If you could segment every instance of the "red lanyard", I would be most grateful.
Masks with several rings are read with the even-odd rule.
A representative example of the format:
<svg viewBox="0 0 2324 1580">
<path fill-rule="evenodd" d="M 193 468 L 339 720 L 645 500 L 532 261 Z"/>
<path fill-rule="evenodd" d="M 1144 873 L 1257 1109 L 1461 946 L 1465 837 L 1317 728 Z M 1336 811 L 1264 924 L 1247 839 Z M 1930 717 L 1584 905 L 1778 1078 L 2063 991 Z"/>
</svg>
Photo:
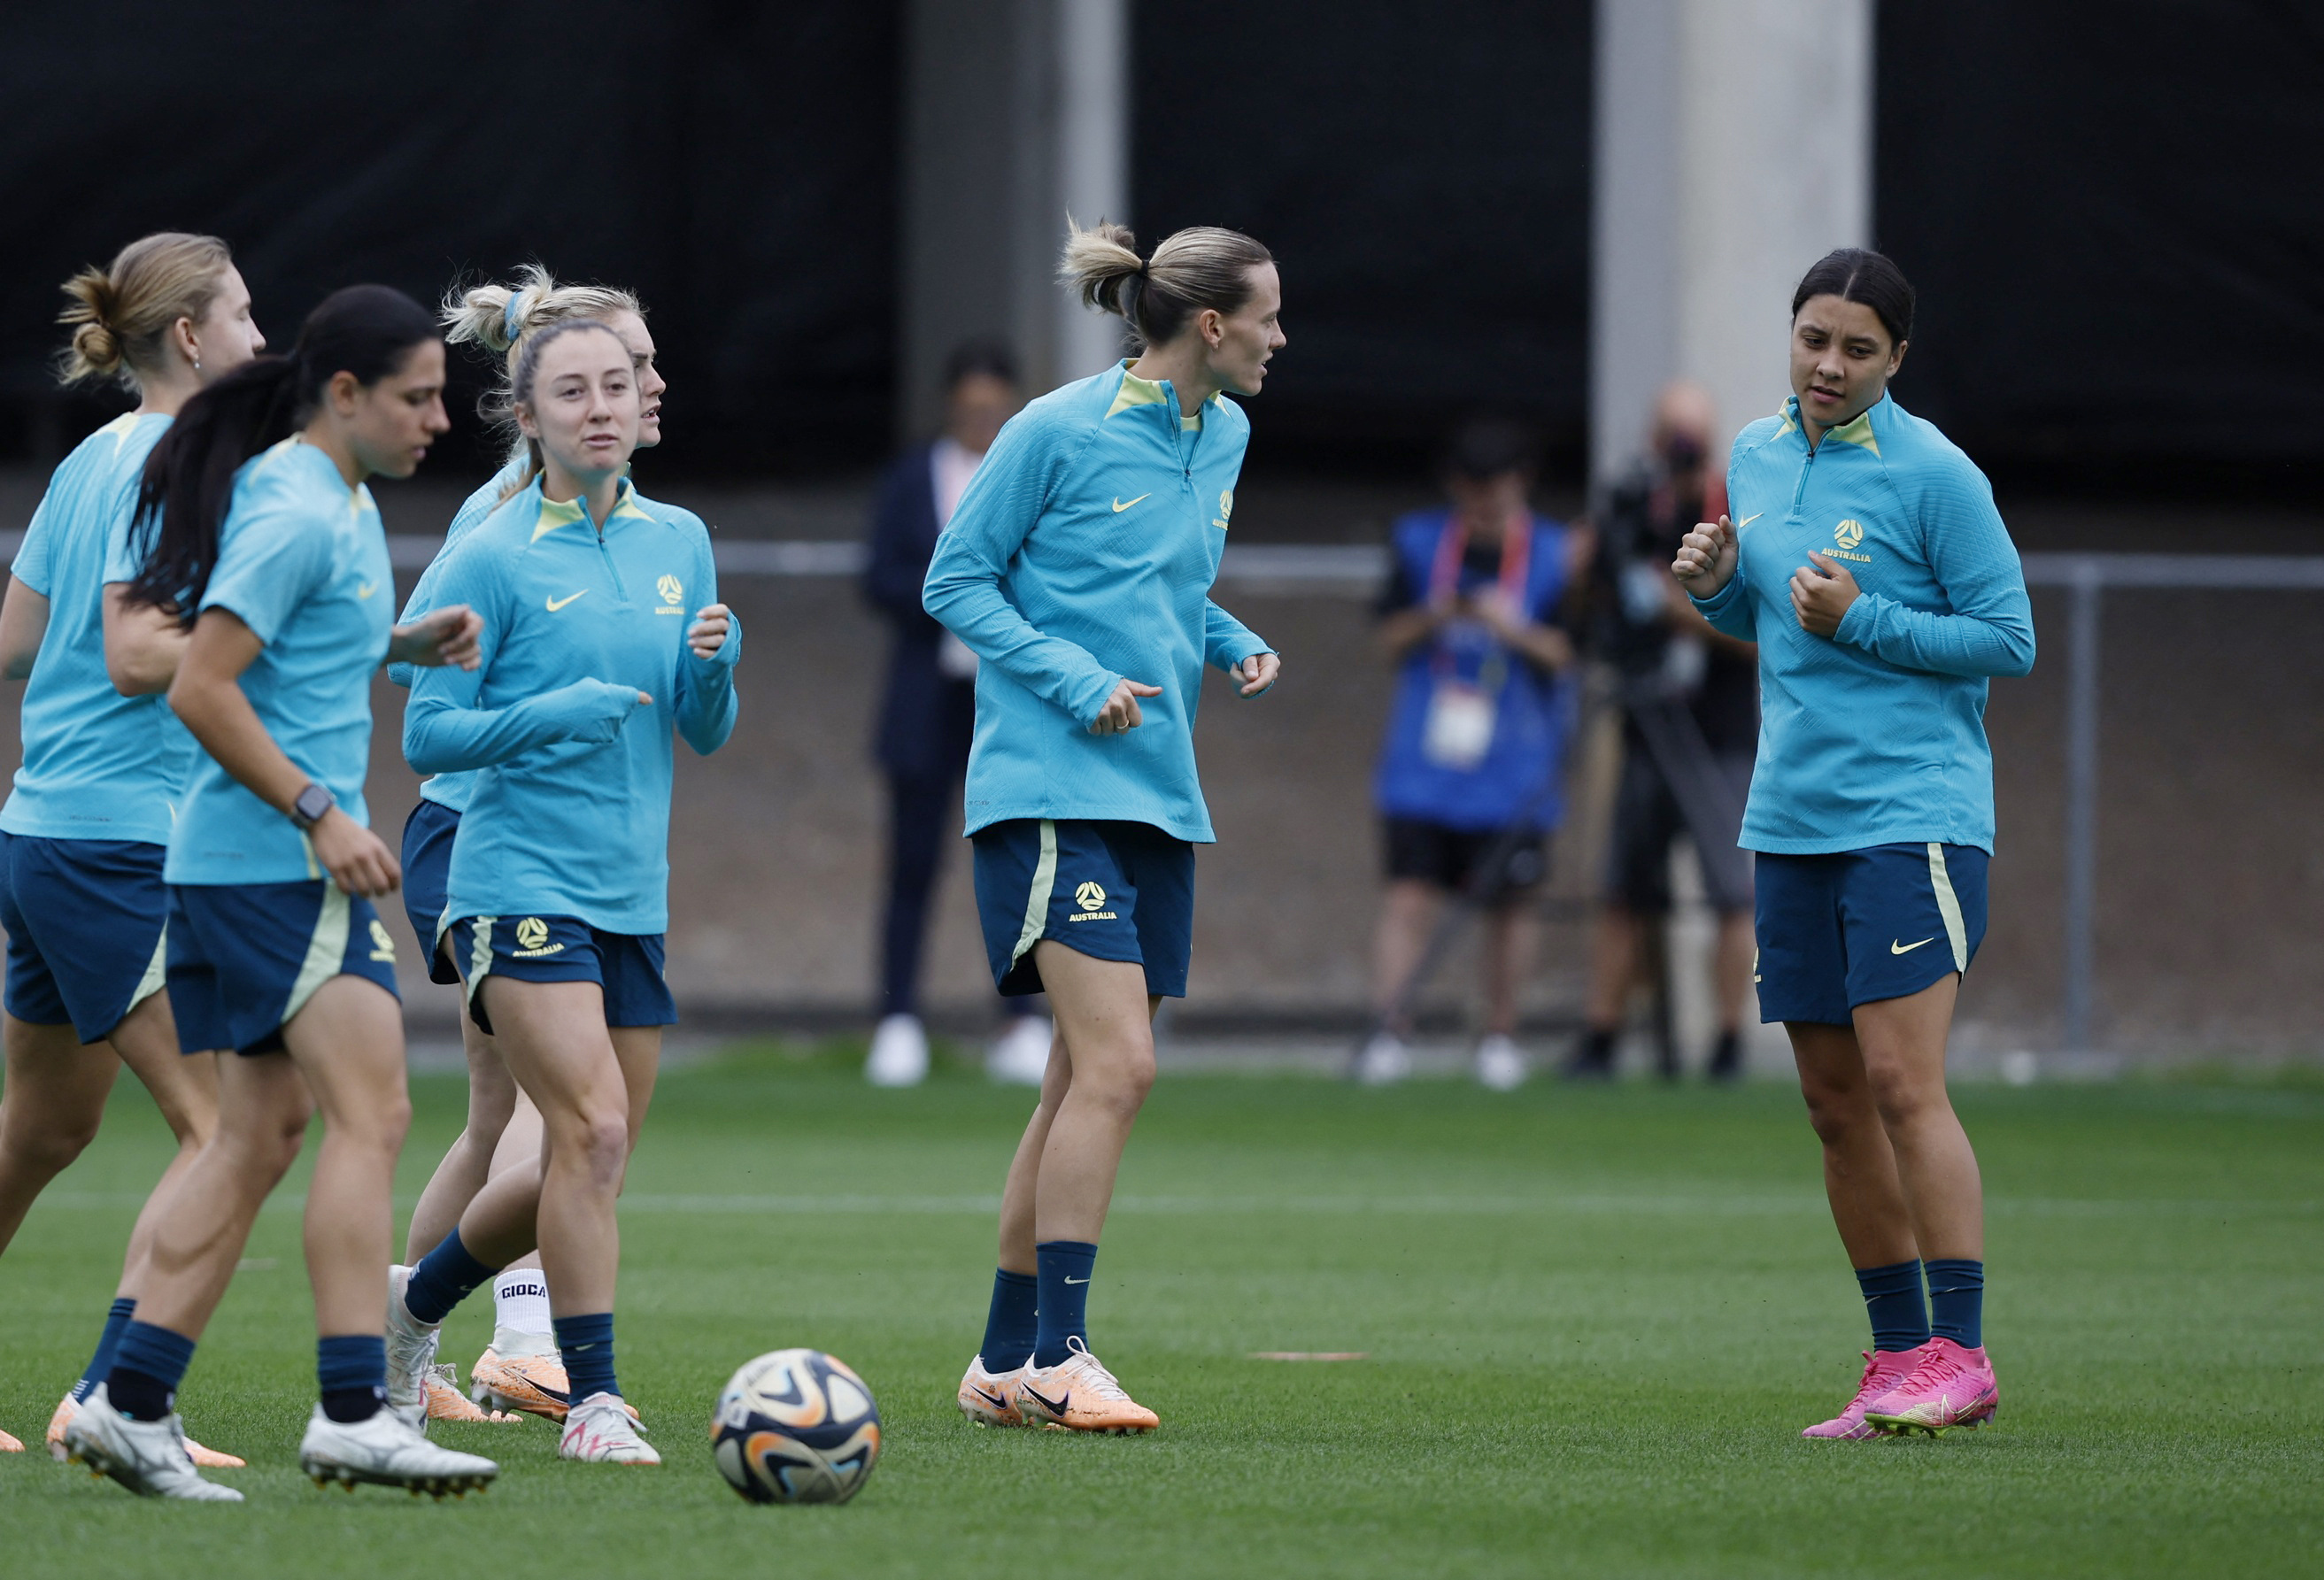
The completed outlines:
<svg viewBox="0 0 2324 1580">
<path fill-rule="evenodd" d="M 1515 518 L 1502 537 L 1499 579 L 1499 591 L 1512 610 L 1521 614 L 1525 608 L 1533 542 L 1530 519 L 1521 514 Z M 1440 538 L 1431 573 L 1428 597 L 1430 605 L 1443 608 L 1452 602 L 1468 542 L 1468 529 L 1464 519 L 1455 513 Z"/>
<path fill-rule="evenodd" d="M 1508 608 L 1520 619 L 1526 617 L 1533 537 L 1531 518 L 1520 513 L 1503 532 L 1499 571 L 1499 590 Z M 1464 519 L 1455 514 L 1440 538 L 1431 573 L 1428 600 L 1432 608 L 1445 609 L 1452 602 L 1467 547 L 1468 530 Z M 1507 675 L 1507 662 L 1500 643 L 1489 639 L 1487 657 L 1479 675 L 1479 689 L 1498 694 Z M 1430 666 L 1440 684 L 1452 674 L 1452 657 L 1441 638 L 1435 643 Z"/>
</svg>

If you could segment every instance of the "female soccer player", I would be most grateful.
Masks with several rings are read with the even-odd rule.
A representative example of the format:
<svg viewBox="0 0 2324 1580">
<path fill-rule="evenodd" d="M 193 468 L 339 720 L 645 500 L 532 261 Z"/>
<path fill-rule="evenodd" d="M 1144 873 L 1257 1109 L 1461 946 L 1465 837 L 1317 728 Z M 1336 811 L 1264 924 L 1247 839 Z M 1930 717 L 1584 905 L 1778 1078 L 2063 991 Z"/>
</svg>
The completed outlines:
<svg viewBox="0 0 2324 1580">
<path fill-rule="evenodd" d="M 235 1502 L 241 1493 L 200 1478 L 186 1457 L 172 1396 L 240 1254 L 259 1207 L 295 1155 L 313 1098 L 327 1125 L 308 1195 L 305 1240 L 318 1315 L 320 1401 L 304 1433 L 300 1464 L 318 1481 L 368 1481 L 440 1492 L 485 1484 L 498 1473 L 491 1461 L 439 1449 L 384 1407 L 385 1359 L 381 1324 L 393 1168 L 409 1117 L 392 942 L 371 902 L 397 885 L 396 859 L 364 822 L 371 672 L 390 656 L 422 665 L 475 661 L 475 617 L 447 609 L 414 627 L 393 628 L 386 544 L 364 478 L 409 475 L 447 424 L 441 407 L 444 354 L 432 317 L 398 291 L 363 285 L 335 292 L 314 309 L 289 357 L 257 358 L 189 400 L 149 461 L 137 510 L 159 527 L 126 602 L 174 611 L 193 629 L 168 695 L 200 747 L 169 843 L 168 982 L 181 1047 L 221 1050 L 219 1125 L 155 1221 L 150 1272 L 109 1373 L 65 1428 L 69 1453 L 141 1494 Z"/>
<path fill-rule="evenodd" d="M 1870 1310 L 1874 1339 L 1857 1393 L 1841 1413 L 1803 1435 L 1831 1439 L 1982 1424 L 1998 1396 L 1981 1333 L 1983 1205 L 1977 1161 L 1946 1095 L 1943 1055 L 1956 994 L 1986 930 L 1987 868 L 1994 836 L 1990 751 L 1982 724 L 1989 676 L 2027 674 L 2035 645 L 2020 564 L 1982 473 L 1932 426 L 1904 412 L 1886 392 L 1908 345 L 1915 297 L 1895 264 L 1879 253 L 1843 248 L 1814 264 L 1794 293 L 1788 402 L 1738 436 L 1729 464 L 1729 516 L 1687 534 L 1672 567 L 1714 628 L 1759 645 L 1763 726 L 1740 844 L 1757 853 L 1756 922 L 1761 1013 L 1790 1033 L 1839 1230 Z"/>
<path fill-rule="evenodd" d="M 1006 995 L 1048 992 L 1058 1032 L 1039 1100 L 1006 1177 L 989 1327 L 957 1396 L 972 1421 L 1138 1433 L 1159 1424 L 1088 1351 L 1084 1313 L 1101 1232 L 1125 1143 L 1154 1076 L 1150 1018 L 1161 997 L 1184 995 L 1191 942 L 1194 842 L 1213 841 L 1190 739 L 1205 662 L 1234 675 L 1247 698 L 1275 684 L 1277 655 L 1210 600 L 1248 438 L 1248 419 L 1226 394 L 1256 395 L 1271 356 L 1283 346 L 1278 275 L 1268 250 L 1244 234 L 1209 226 L 1178 231 L 1142 260 L 1128 229 L 1103 224 L 1070 234 L 1060 275 L 1086 304 L 1125 317 L 1142 354 L 1038 399 L 1007 423 L 937 543 L 924 606 L 980 657 L 976 731 L 964 794 L 979 906 L 996 985 Z"/>
<path fill-rule="evenodd" d="M 480 345 L 501 360 L 499 386 L 484 404 L 484 415 L 512 441 L 511 457 L 499 473 L 468 498 L 448 526 L 443 547 L 414 588 L 401 618 L 409 623 L 433 608 L 440 567 L 455 547 L 537 474 L 541 462 L 521 431 L 510 401 L 515 360 L 525 337 L 554 324 L 583 319 L 606 324 L 630 350 L 640 401 L 638 447 L 658 445 L 663 381 L 641 304 L 630 291 L 596 285 L 561 285 L 538 263 L 521 270 L 514 285 L 484 285 L 453 292 L 441 308 L 448 342 Z M 540 1149 L 539 1113 L 517 1088 L 490 1036 L 464 1016 L 463 1034 L 471 1076 L 467 1122 L 414 1207 L 404 1262 L 414 1264 L 444 1239 L 489 1177 L 512 1167 L 533 1166 Z M 564 1419 L 567 1383 L 550 1334 L 549 1305 L 536 1255 L 526 1255 L 494 1280 L 494 1339 L 471 1370 L 479 1401 Z M 426 782 L 402 836 L 406 912 L 436 982 L 456 984 L 464 962 L 440 945 L 450 919 L 443 910 L 452 848 L 476 774 L 438 773 Z M 488 1419 L 453 1386 L 449 1367 L 434 1367 L 422 1381 L 429 1419 Z M 410 666 L 392 666 L 390 677 L 408 688 L 414 676 Z"/>
<path fill-rule="evenodd" d="M 436 595 L 475 607 L 485 623 L 479 671 L 422 676 L 406 715 L 405 756 L 421 772 L 481 770 L 451 856 L 447 937 L 466 957 L 470 1008 L 543 1116 L 541 1164 L 497 1175 L 474 1199 L 456 1229 L 390 1289 L 391 1397 L 415 1404 L 446 1313 L 517 1256 L 540 1250 L 571 1401 L 558 1451 L 564 1458 L 658 1465 L 622 1400 L 614 1371 L 613 1307 L 620 1253 L 614 1201 L 654 1085 L 662 1028 L 677 1018 L 662 974 L 673 728 L 705 756 L 725 743 L 737 712 L 733 675 L 741 639 L 716 592 L 708 532 L 691 513 L 640 499 L 624 475 L 638 438 L 640 398 L 628 347 L 605 324 L 580 319 L 542 328 L 522 343 L 513 380 L 514 409 L 541 460 L 541 475 L 446 558 Z M 689 611 L 689 590 L 712 601 Z"/>
<path fill-rule="evenodd" d="M 109 1372 L 114 1346 L 136 1307 L 158 1206 L 216 1127 L 218 1074 L 210 1054 L 181 1058 L 162 980 L 162 935 L 169 903 L 161 870 L 171 818 L 192 746 L 161 696 L 183 646 L 182 631 L 158 611 L 126 609 L 120 595 L 137 570 L 128 541 L 139 477 L 148 454 L 193 393 L 263 350 L 248 291 L 222 240 L 164 232 L 129 243 L 105 270 L 86 270 L 64 285 L 73 340 L 60 369 L 66 382 L 113 379 L 139 395 L 139 406 L 86 439 L 58 470 L 20 548 L 0 620 L 0 675 L 27 680 L 22 712 L 23 765 L 0 817 L 0 923 L 8 932 L 5 1100 L 0 1100 L 0 1250 L 5 1248 L 36 1196 L 93 1138 L 121 1063 L 139 1074 L 180 1144 L 133 1230 L 121 1281 L 89 1367 L 56 1410 L 46 1437 L 56 1450 L 75 1407 Z M 196 1462 L 218 1468 L 244 1463 L 188 1442 Z M 0 1450 L 23 1447 L 0 1432 Z"/>
</svg>

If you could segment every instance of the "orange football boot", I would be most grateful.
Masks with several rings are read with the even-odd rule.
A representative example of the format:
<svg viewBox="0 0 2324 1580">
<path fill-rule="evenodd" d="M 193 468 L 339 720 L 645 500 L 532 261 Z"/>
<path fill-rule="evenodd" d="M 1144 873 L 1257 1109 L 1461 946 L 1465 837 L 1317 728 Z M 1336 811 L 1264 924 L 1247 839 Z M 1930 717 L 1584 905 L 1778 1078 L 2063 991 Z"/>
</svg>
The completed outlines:
<svg viewBox="0 0 2324 1580">
<path fill-rule="evenodd" d="M 1069 1358 L 1047 1370 L 1028 1364 L 1017 1385 L 1017 1402 L 1026 1420 L 1048 1428 L 1114 1434 L 1141 1434 L 1158 1428 L 1158 1416 L 1130 1399 L 1110 1371 L 1090 1353 L 1081 1339 L 1068 1338 Z"/>
</svg>

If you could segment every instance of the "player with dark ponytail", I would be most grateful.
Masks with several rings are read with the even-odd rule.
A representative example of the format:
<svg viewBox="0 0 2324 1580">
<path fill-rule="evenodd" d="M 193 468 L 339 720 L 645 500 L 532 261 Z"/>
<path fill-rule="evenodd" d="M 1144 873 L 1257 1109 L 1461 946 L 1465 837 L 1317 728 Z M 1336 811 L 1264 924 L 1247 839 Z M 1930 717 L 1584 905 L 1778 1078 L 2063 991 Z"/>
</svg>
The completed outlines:
<svg viewBox="0 0 2324 1580">
<path fill-rule="evenodd" d="M 1279 659 L 1266 643 L 1211 602 L 1250 427 L 1230 394 L 1256 395 L 1283 336 L 1278 275 L 1268 252 L 1248 235 L 1212 226 L 1179 231 L 1143 258 L 1124 227 L 1074 228 L 1060 274 L 1085 304 L 1125 317 L 1141 354 L 1035 400 L 1005 425 L 936 544 L 923 602 L 982 661 L 965 804 L 979 906 L 995 983 L 1004 995 L 1047 991 L 1058 1028 L 1038 1103 L 1008 1172 L 1001 1209 L 999 1257 L 984 1340 L 956 1395 L 973 1421 L 1107 1432 L 1144 1432 L 1158 1423 L 1089 1351 L 1084 1313 L 1099 1239 L 1127 1138 L 1154 1076 L 1151 1016 L 1163 997 L 1184 996 L 1191 943 L 1194 843 L 1213 840 L 1197 776 L 1191 735 L 1205 666 L 1227 672 L 1248 698 L 1274 684 Z"/>
<path fill-rule="evenodd" d="M 1745 427 L 1731 451 L 1728 516 L 1687 534 L 1672 569 L 1715 629 L 1758 645 L 1763 728 L 1739 843 L 1756 853 L 1757 977 L 1763 1018 L 1785 1024 L 1823 1158 L 1829 1203 L 1871 1316 L 1874 1343 L 1854 1397 L 1837 1417 L 1805 1429 L 1812 1439 L 1973 1427 L 1991 1417 L 1998 1392 L 1982 1337 L 1983 1220 L 1978 1165 L 1945 1089 L 1945 1046 L 1957 994 L 1986 929 L 1987 869 L 1995 838 L 1991 754 L 1983 726 L 1989 677 L 2028 673 L 2035 642 L 2020 563 L 1983 473 L 1932 425 L 1905 412 L 1886 392 L 1912 335 L 1914 293 L 1893 262 L 1877 253 L 1843 248 L 1810 269 L 1792 299 L 1790 397 L 1777 414 Z"/>
<path fill-rule="evenodd" d="M 152 1272 L 109 1373 L 65 1428 L 69 1453 L 141 1494 L 238 1502 L 240 1493 L 200 1477 L 185 1456 L 173 1395 L 240 1255 L 258 1208 L 295 1156 L 312 1107 L 327 1123 L 308 1198 L 305 1237 L 318 1317 L 319 1401 L 300 1445 L 300 1466 L 318 1480 L 368 1481 L 442 1493 L 484 1484 L 498 1474 L 491 1461 L 439 1449 L 385 1406 L 383 1320 L 392 1174 L 409 1116 L 392 940 L 371 904 L 398 885 L 396 859 L 366 825 L 362 789 L 370 750 L 370 678 L 383 660 L 475 664 L 477 620 L 458 607 L 395 628 L 386 541 L 364 479 L 409 476 L 446 427 L 443 349 L 432 316 L 400 292 L 373 285 L 334 292 L 310 314 L 290 356 L 257 358 L 192 399 L 149 459 L 139 501 L 149 547 L 127 601 L 166 610 L 191 633 L 168 695 L 201 749 L 169 840 L 168 988 L 182 1047 L 221 1050 L 219 1124 L 154 1225 Z"/>
</svg>

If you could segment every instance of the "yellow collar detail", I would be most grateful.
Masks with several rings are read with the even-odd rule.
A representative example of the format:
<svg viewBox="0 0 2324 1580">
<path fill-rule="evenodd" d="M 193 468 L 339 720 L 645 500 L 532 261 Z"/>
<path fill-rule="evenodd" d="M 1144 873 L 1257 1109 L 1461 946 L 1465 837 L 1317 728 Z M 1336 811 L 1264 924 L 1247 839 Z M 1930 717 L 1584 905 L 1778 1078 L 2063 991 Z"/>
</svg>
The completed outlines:
<svg viewBox="0 0 2324 1580">
<path fill-rule="evenodd" d="M 1122 363 L 1122 381 L 1117 395 L 1105 414 L 1108 419 L 1122 411 L 1144 405 L 1160 405 L 1167 403 L 1162 384 L 1138 376 L 1129 371 L 1130 363 L 1126 360 Z"/>
<path fill-rule="evenodd" d="M 530 541 L 535 541 L 558 528 L 589 520 L 577 496 L 574 501 L 554 501 L 543 498 Z M 626 477 L 621 481 L 614 505 L 608 516 L 608 521 L 623 517 L 650 520 L 654 519 L 636 504 L 633 487 Z M 538 478 L 533 486 L 538 490 L 542 484 Z"/>
</svg>

